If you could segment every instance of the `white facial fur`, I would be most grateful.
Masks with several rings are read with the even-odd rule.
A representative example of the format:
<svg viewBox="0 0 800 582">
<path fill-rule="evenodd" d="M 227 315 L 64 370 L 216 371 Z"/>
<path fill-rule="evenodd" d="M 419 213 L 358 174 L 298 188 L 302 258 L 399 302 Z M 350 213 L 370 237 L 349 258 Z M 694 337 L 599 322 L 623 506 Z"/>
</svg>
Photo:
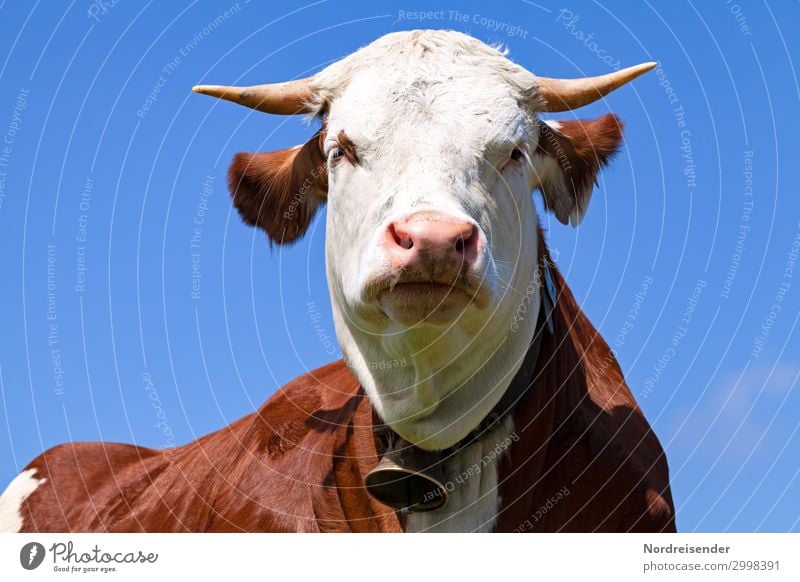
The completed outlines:
<svg viewBox="0 0 800 582">
<path fill-rule="evenodd" d="M 329 106 L 326 151 L 333 146 L 341 130 L 358 146 L 359 162 L 330 164 L 326 253 L 328 278 L 338 339 L 348 362 L 383 419 L 404 438 L 426 449 L 442 449 L 457 443 L 484 418 L 501 397 L 520 364 L 533 332 L 537 314 L 532 309 L 512 334 L 513 315 L 535 275 L 537 259 L 536 213 L 531 194 L 537 170 L 530 166 L 538 137 L 536 118 L 527 106 L 523 87 L 533 84 L 531 73 L 512 63 L 501 53 L 466 35 L 440 30 L 390 34 L 318 74 L 316 83 Z M 366 281 L 390 268 L 378 242 L 390 221 L 419 210 L 433 210 L 476 222 L 486 246 L 475 267 L 491 300 L 483 309 L 471 305 L 450 325 L 400 325 L 385 315 L 375 303 L 365 304 L 361 296 Z M 515 146 L 526 152 L 522 163 L 506 165 Z M 407 361 L 409 366 L 391 368 L 386 362 Z M 538 288 L 528 305 L 538 306 Z"/>
</svg>

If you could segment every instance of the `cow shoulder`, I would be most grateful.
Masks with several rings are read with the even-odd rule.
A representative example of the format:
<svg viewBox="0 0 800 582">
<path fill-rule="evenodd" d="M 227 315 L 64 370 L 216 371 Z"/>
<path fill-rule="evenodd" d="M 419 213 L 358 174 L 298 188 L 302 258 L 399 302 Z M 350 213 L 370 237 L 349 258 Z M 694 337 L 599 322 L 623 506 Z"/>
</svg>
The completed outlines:
<svg viewBox="0 0 800 582">
<path fill-rule="evenodd" d="M 280 456 L 297 446 L 309 432 L 322 435 L 335 433 L 350 422 L 357 407 L 364 397 L 358 382 L 341 359 L 340 360 L 309 372 L 289 382 L 268 399 L 258 412 L 253 421 L 264 451 L 271 456 Z"/>
<path fill-rule="evenodd" d="M 578 305 L 560 273 L 554 272 L 561 324 L 568 330 L 581 373 L 581 381 L 575 381 L 576 391 L 559 414 L 558 423 L 564 426 L 563 437 L 579 459 L 576 489 L 582 484 L 592 504 L 597 504 L 596 520 L 600 529 L 643 531 L 671 531 L 674 527 L 674 510 L 669 485 L 669 473 L 665 452 L 630 390 L 612 350 Z"/>
<path fill-rule="evenodd" d="M 353 530 L 378 531 L 396 526 L 390 517 L 379 517 L 363 486 L 363 475 L 376 461 L 371 428 L 371 405 L 344 362 L 338 361 L 307 373 L 287 383 L 267 401 L 251 419 L 245 440 L 248 457 L 236 471 L 236 492 L 227 489 L 217 501 L 221 513 L 228 522 L 244 524 L 249 531 L 349 531 Z M 215 518 L 214 529 L 220 529 L 221 519 Z"/>
</svg>

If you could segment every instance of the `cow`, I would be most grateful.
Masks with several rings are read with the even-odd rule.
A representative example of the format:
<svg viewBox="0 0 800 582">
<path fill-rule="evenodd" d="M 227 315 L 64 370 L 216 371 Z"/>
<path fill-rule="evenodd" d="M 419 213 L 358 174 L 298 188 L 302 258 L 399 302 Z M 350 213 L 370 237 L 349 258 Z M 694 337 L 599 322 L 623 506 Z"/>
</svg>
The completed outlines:
<svg viewBox="0 0 800 582">
<path fill-rule="evenodd" d="M 579 225 L 586 212 L 596 177 L 622 143 L 622 121 L 610 113 L 593 120 L 542 121 L 540 113 L 570 111 L 595 101 L 656 66 L 651 62 L 591 78 L 554 79 L 537 76 L 509 59 L 505 52 L 455 31 L 415 30 L 388 34 L 306 79 L 247 87 L 199 86 L 193 90 L 272 114 L 305 114 L 320 120 L 320 128 L 306 144 L 266 153 L 238 153 L 228 171 L 233 202 L 245 223 L 264 229 L 271 244 L 290 245 L 302 236 L 321 207 L 326 204 L 326 271 L 337 338 L 345 358 L 291 380 L 253 414 L 184 446 L 160 451 L 124 444 L 69 442 L 46 451 L 23 470 L 0 498 L 0 527 L 6 531 L 95 531 L 394 532 L 675 531 L 675 520 L 665 453 L 626 384 L 614 353 L 582 312 L 548 250 L 532 193 L 541 192 L 544 210 L 564 224 Z"/>
</svg>

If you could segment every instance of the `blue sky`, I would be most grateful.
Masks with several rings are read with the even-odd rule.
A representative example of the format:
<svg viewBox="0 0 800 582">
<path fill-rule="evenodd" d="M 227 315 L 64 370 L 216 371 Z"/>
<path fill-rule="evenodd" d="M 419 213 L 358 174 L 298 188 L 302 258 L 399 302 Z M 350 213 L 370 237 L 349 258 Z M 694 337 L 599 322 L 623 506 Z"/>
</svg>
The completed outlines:
<svg viewBox="0 0 800 582">
<path fill-rule="evenodd" d="M 576 230 L 544 220 L 558 263 L 582 306 L 615 350 L 634 394 L 667 450 L 681 531 L 800 531 L 800 345 L 797 327 L 800 310 L 800 207 L 797 172 L 800 92 L 794 62 L 800 42 L 788 24 L 800 21 L 798 3 L 572 2 L 559 4 L 526 2 L 276 3 L 236 2 L 146 3 L 4 3 L 0 8 L 0 230 L 4 266 L 0 288 L 0 487 L 43 449 L 71 439 L 131 442 L 156 448 L 187 442 L 250 413 L 286 381 L 337 357 L 324 269 L 324 212 L 297 246 L 270 251 L 262 233 L 244 226 L 231 208 L 224 176 L 235 152 L 276 149 L 306 141 L 312 130 L 301 119 L 273 117 L 190 93 L 196 83 L 253 84 L 305 76 L 389 31 L 419 28 L 451 28 L 507 46 L 513 59 L 545 77 L 599 74 L 647 60 L 659 60 L 660 68 L 597 103 L 559 117 L 595 117 L 612 110 L 626 122 L 626 146 L 600 178 L 585 222 Z M 435 11 L 422 20 L 416 10 Z"/>
</svg>

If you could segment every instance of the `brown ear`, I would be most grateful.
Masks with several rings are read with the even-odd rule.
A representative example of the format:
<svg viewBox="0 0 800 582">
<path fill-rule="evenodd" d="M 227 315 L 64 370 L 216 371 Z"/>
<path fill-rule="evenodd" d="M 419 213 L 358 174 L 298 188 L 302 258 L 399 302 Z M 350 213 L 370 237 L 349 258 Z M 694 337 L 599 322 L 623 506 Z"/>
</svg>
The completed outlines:
<svg viewBox="0 0 800 582">
<path fill-rule="evenodd" d="M 595 120 L 575 120 L 540 123 L 540 133 L 534 163 L 536 187 L 541 190 L 546 208 L 554 212 L 558 220 L 564 224 L 571 223 L 574 227 L 581 222 L 586 211 L 599 169 L 606 164 L 619 148 L 622 140 L 622 122 L 614 114 L 607 114 Z"/>
<path fill-rule="evenodd" d="M 327 191 L 327 170 L 322 145 L 324 134 L 322 129 L 305 145 L 264 153 L 240 153 L 235 156 L 228 173 L 229 185 L 234 203 L 243 221 L 250 225 L 258 226 L 265 230 L 271 242 L 282 244 L 292 243 L 305 233 L 319 206 L 325 202 Z"/>
</svg>

